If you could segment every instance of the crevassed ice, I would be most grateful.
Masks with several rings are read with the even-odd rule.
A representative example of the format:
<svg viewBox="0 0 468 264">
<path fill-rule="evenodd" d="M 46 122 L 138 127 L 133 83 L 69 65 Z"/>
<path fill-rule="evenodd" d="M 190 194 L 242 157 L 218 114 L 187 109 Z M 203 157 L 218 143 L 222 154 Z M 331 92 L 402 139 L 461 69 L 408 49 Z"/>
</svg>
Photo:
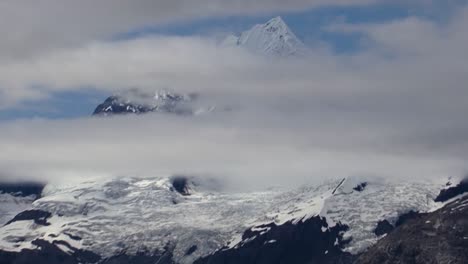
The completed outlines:
<svg viewBox="0 0 468 264">
<path fill-rule="evenodd" d="M 189 196 L 182 195 L 173 190 L 170 179 L 165 177 L 148 179 L 126 178 L 89 181 L 69 186 L 47 186 L 44 192 L 44 197 L 34 202 L 30 207 L 54 213 L 49 226 L 39 226 L 30 221 L 17 222 L 0 228 L 0 250 L 18 251 L 24 248 L 33 248 L 30 242 L 37 238 L 50 241 L 57 240 L 64 240 L 74 247 L 90 250 L 104 256 L 109 256 L 123 251 L 132 254 L 143 251 L 151 253 L 163 249 L 168 246 L 174 250 L 174 258 L 181 263 L 189 263 L 224 246 L 234 246 L 241 241 L 240 237 L 245 230 L 260 225 L 273 222 L 280 224 L 290 221 L 296 223 L 320 214 L 332 224 L 339 222 L 347 224 L 350 228 L 345 235 L 353 237 L 346 249 L 353 253 L 359 252 L 378 240 L 373 231 L 378 221 L 384 219 L 395 219 L 399 214 L 412 210 L 423 211 L 430 207 L 432 199 L 436 194 L 440 186 L 436 184 L 424 183 L 380 182 L 369 182 L 364 191 L 358 192 L 351 189 L 355 183 L 351 178 L 345 181 L 341 179 L 331 180 L 323 184 L 306 186 L 292 190 L 272 190 L 244 193 L 230 193 L 195 185 L 193 193 Z M 195 244 L 198 249 L 188 257 L 184 254 Z M 80 237 L 79 242 L 66 234 Z"/>
</svg>

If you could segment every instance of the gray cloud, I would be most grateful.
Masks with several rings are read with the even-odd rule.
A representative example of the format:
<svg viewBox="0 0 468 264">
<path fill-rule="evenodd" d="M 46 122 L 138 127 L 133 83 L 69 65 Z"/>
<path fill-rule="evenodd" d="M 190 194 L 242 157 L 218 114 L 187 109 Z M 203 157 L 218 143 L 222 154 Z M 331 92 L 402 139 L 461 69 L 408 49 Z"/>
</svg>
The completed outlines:
<svg viewBox="0 0 468 264">
<path fill-rule="evenodd" d="M 274 185 L 290 186 L 306 182 L 317 182 L 328 178 L 356 175 L 371 175 L 397 178 L 408 177 L 428 179 L 461 173 L 465 168 L 462 160 L 443 152 L 435 154 L 426 152 L 419 146 L 406 146 L 401 153 L 402 141 L 391 139 L 395 132 L 376 125 L 362 127 L 358 125 L 335 123 L 328 120 L 320 122 L 305 122 L 307 115 L 293 116 L 279 112 L 270 112 L 266 115 L 243 111 L 236 113 L 223 113 L 194 118 L 154 115 L 72 120 L 55 120 L 19 121 L 2 125 L 0 164 L 3 173 L 11 179 L 71 180 L 77 178 L 127 175 L 138 176 L 166 176 L 182 174 L 220 178 L 233 183 L 254 188 L 262 188 Z"/>
<path fill-rule="evenodd" d="M 80 46 L 91 41 L 106 39 L 118 33 L 127 32 L 136 28 L 210 17 L 233 15 L 255 15 L 261 13 L 268 14 L 274 12 L 292 12 L 322 6 L 368 4 L 376 0 L 294 0 L 290 1 L 268 0 L 253 1 L 243 0 L 207 0 L 197 1 L 175 0 L 168 1 L 162 0 L 103 0 L 99 1 L 87 0 L 80 1 L 66 0 L 44 0 L 40 1 L 28 0 L 8 0 L 0 2 L 0 16 L 2 20 L 0 27 L 0 35 L 3 36 L 0 45 L 0 60 L 8 60 L 20 58 L 28 58 L 58 49 L 73 46 Z"/>
<path fill-rule="evenodd" d="M 221 112 L 195 118 L 154 115 L 101 119 L 58 120 L 25 120 L 0 124 L 0 170 L 11 177 L 32 177 L 55 179 L 63 177 L 125 174 L 140 175 L 167 175 L 185 173 L 215 176 L 246 182 L 286 184 L 337 176 L 365 174 L 393 177 L 439 177 L 465 173 L 468 150 L 468 127 L 465 115 L 468 111 L 468 91 L 463 85 L 468 82 L 465 46 L 467 42 L 468 8 L 463 8 L 445 25 L 414 17 L 380 24 L 352 25 L 335 25 L 327 30 L 361 33 L 364 50 L 353 55 L 335 55 L 326 45 L 312 50 L 309 58 L 278 60 L 258 57 L 239 49 L 218 47 L 214 41 L 197 37 L 172 37 L 162 36 L 115 43 L 96 43 L 43 55 L 35 59 L 0 63 L 0 91 L 5 99 L 1 107 L 14 106 L 26 98 L 34 99 L 47 96 L 56 91 L 74 90 L 89 85 L 111 92 L 134 86 L 149 90 L 168 88 L 183 92 L 199 92 L 207 103 L 232 106 L 233 112 Z"/>
</svg>

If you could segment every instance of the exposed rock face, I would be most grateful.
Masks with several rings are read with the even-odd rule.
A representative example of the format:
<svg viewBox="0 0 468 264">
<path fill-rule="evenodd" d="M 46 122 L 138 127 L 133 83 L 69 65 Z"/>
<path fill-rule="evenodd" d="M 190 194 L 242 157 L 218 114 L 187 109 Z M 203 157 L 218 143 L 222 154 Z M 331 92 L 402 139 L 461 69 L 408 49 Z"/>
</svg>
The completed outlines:
<svg viewBox="0 0 468 264">
<path fill-rule="evenodd" d="M 348 229 L 346 225 L 339 224 L 329 228 L 325 219 L 318 216 L 296 224 L 290 222 L 280 225 L 270 224 L 253 228 L 246 231 L 242 237 L 242 241 L 237 246 L 228 249 L 226 248 L 220 250 L 211 255 L 198 260 L 194 263 L 200 264 L 204 263 L 208 264 L 229 263 L 261 264 L 288 263 L 318 263 L 322 264 L 331 263 L 351 263 L 354 257 L 350 254 L 342 251 L 343 245 L 347 243 L 342 236 L 342 232 Z"/>
<path fill-rule="evenodd" d="M 468 197 L 451 202 L 441 209 L 434 212 L 423 214 L 408 220 L 397 228 L 359 257 L 356 263 L 362 264 L 411 263 L 417 264 L 438 263 L 467 263 L 468 257 Z"/>
<path fill-rule="evenodd" d="M 169 250 L 165 252 L 160 254 L 154 253 L 156 254 L 148 254 L 143 252 L 133 256 L 131 256 L 124 254 L 112 257 L 99 262 L 99 264 L 155 264 L 153 263 L 162 264 L 173 264 L 175 263 L 172 258 L 173 257 Z"/>
<path fill-rule="evenodd" d="M 190 195 L 191 191 L 189 179 L 187 177 L 181 176 L 176 176 L 171 179 L 172 186 L 174 189 L 174 190 L 183 195 Z"/>
<path fill-rule="evenodd" d="M 33 220 L 35 224 L 46 226 L 51 224 L 47 223 L 47 219 L 51 217 L 51 213 L 45 211 L 37 210 L 28 210 L 23 212 L 22 212 L 15 216 L 13 219 L 6 223 L 6 225 L 8 225 L 14 222 L 21 221 Z"/>
<path fill-rule="evenodd" d="M 131 256 L 124 253 L 105 259 L 98 255 L 89 251 L 77 249 L 71 246 L 67 242 L 61 241 L 55 241 L 52 243 L 38 239 L 32 243 L 38 247 L 38 250 L 24 249 L 19 252 L 12 252 L 0 251 L 0 263 L 5 264 L 32 264 L 71 264 L 88 263 L 111 264 L 151 264 L 155 263 L 164 264 L 173 264 L 172 254 L 168 251 L 161 253 L 152 253 L 152 254 L 144 252 Z M 66 247 L 66 251 L 62 250 Z"/>
<path fill-rule="evenodd" d="M 397 227 L 401 225 L 407 221 L 412 219 L 416 219 L 421 217 L 421 213 L 415 212 L 411 210 L 412 211 L 410 211 L 399 216 L 394 225 L 392 224 L 387 220 L 386 219 L 378 222 L 374 232 L 377 236 L 381 236 L 385 234 L 387 234 L 391 232 Z"/>
<path fill-rule="evenodd" d="M 352 189 L 359 192 L 362 192 L 365 188 L 367 186 L 367 182 L 364 182 L 357 185 L 357 186 Z"/>
<path fill-rule="evenodd" d="M 197 96 L 192 94 L 188 95 L 182 95 L 162 90 L 152 94 L 143 92 L 136 89 L 132 89 L 124 93 L 108 97 L 105 101 L 97 106 L 92 115 L 103 115 L 126 114 L 141 114 L 151 112 L 158 112 L 180 114 L 193 114 L 195 110 L 191 108 L 187 104 L 195 99 Z"/>
<path fill-rule="evenodd" d="M 376 228 L 375 228 L 374 232 L 377 236 L 381 236 L 390 233 L 394 228 L 395 227 L 386 220 L 381 220 L 383 221 L 379 221 Z"/>
<path fill-rule="evenodd" d="M 410 211 L 408 212 L 403 214 L 399 216 L 399 217 L 395 224 L 395 227 L 397 227 L 412 219 L 417 219 L 421 217 L 423 215 L 419 213 L 414 211 Z"/>
<path fill-rule="evenodd" d="M 457 196 L 468 192 L 468 178 L 467 178 L 463 180 L 457 185 L 447 189 L 441 190 L 440 194 L 436 197 L 435 201 L 438 202 L 444 202 L 449 200 Z"/>
<path fill-rule="evenodd" d="M 38 239 L 32 243 L 39 248 L 38 250 L 24 249 L 19 252 L 12 252 L 0 251 L 0 263 L 10 264 L 8 263 L 21 264 L 67 264 L 90 263 L 95 263 L 99 261 L 100 257 L 92 252 L 74 249 L 64 242 L 50 243 L 46 241 Z M 65 252 L 59 247 L 65 247 L 71 250 L 69 252 Z"/>
<path fill-rule="evenodd" d="M 145 105 L 141 105 L 133 103 L 129 101 L 125 101 L 124 99 L 119 96 L 110 96 L 102 103 L 97 106 L 92 115 L 107 115 L 111 114 L 134 113 L 144 113 L 154 111 L 153 107 Z"/>
</svg>

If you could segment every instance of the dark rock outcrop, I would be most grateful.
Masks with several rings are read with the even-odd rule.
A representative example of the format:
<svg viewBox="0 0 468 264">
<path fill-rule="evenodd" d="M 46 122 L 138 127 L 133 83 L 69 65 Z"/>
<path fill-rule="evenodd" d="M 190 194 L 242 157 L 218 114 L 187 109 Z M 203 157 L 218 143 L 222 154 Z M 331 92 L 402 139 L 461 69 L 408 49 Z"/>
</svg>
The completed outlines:
<svg viewBox="0 0 468 264">
<path fill-rule="evenodd" d="M 357 185 L 357 186 L 352 189 L 359 192 L 362 192 L 365 188 L 367 186 L 367 182 L 364 182 Z"/>
<path fill-rule="evenodd" d="M 115 114 L 134 113 L 138 114 L 143 113 L 152 112 L 155 108 L 145 105 L 141 105 L 129 102 L 122 101 L 124 100 L 118 96 L 110 96 L 102 103 L 97 106 L 93 113 L 93 115 Z"/>
<path fill-rule="evenodd" d="M 374 229 L 374 233 L 378 236 L 383 236 L 381 235 L 387 234 L 391 232 L 397 227 L 412 219 L 416 219 L 421 217 L 421 214 L 417 212 L 413 211 L 409 211 L 409 212 L 404 213 L 399 216 L 395 223 L 395 225 L 392 225 L 389 221 L 385 219 L 378 222 L 376 228 Z"/>
<path fill-rule="evenodd" d="M 325 219 L 317 216 L 296 224 L 290 222 L 280 225 L 271 224 L 260 226 L 247 230 L 243 235 L 241 244 L 232 248 L 225 248 L 220 250 L 209 256 L 199 259 L 194 263 L 201 264 L 214 264 L 223 263 L 228 264 L 232 263 L 259 264 L 266 263 L 270 264 L 279 263 L 286 263 L 290 264 L 299 263 L 318 263 L 322 264 L 333 263 L 351 263 L 354 257 L 353 255 L 342 251 L 342 247 L 349 241 L 344 241 L 341 234 L 349 228 L 345 225 L 339 224 L 329 228 Z"/>
<path fill-rule="evenodd" d="M 395 224 L 395 227 L 397 227 L 412 219 L 417 219 L 421 217 L 423 215 L 419 213 L 414 211 L 410 211 L 406 213 L 400 215 Z"/>
<path fill-rule="evenodd" d="M 382 220 L 377 223 L 377 226 L 374 231 L 374 234 L 378 236 L 382 236 L 382 235 L 390 233 L 392 230 L 393 232 L 394 227 L 391 223 L 386 220 Z"/>
<path fill-rule="evenodd" d="M 89 251 L 75 249 L 69 246 L 66 242 L 58 241 L 52 243 L 38 239 L 31 243 L 40 249 L 34 250 L 28 249 L 24 249 L 19 252 L 12 252 L 0 251 L 0 263 L 5 264 L 67 264 L 90 263 L 96 263 L 100 260 L 100 256 Z M 70 252 L 66 253 L 59 248 L 58 245 L 63 245 L 70 248 Z"/>
<path fill-rule="evenodd" d="M 185 255 L 188 256 L 194 253 L 194 252 L 199 248 L 195 245 L 191 247 L 186 251 Z"/>
<path fill-rule="evenodd" d="M 430 213 L 422 214 L 407 220 L 365 252 L 359 258 L 356 262 L 358 264 L 403 264 L 411 263 L 416 264 L 447 263 L 458 264 L 467 263 L 468 257 L 468 197 L 451 202 L 441 209 Z"/>
<path fill-rule="evenodd" d="M 29 210 L 21 212 L 17 215 L 11 220 L 4 225 L 8 225 L 14 222 L 21 221 L 33 220 L 35 224 L 46 226 L 50 225 L 51 224 L 47 222 L 47 219 L 51 217 L 51 213 L 49 212 L 44 211 L 40 210 Z"/>
<path fill-rule="evenodd" d="M 161 264 L 174 264 L 172 252 L 168 251 L 161 254 L 155 254 L 139 253 L 135 255 L 131 255 L 123 254 L 112 257 L 99 262 L 99 264 L 152 264 L 156 263 Z"/>
<path fill-rule="evenodd" d="M 144 252 L 133 255 L 128 255 L 124 253 L 108 258 L 104 258 L 90 251 L 82 250 L 74 248 L 64 241 L 53 241 L 52 243 L 38 239 L 32 242 L 39 249 L 24 249 L 19 252 L 8 252 L 0 250 L 0 263 L 3 264 L 81 264 L 85 263 L 90 264 L 151 264 L 155 263 L 164 264 L 174 264 L 172 252 L 171 250 L 160 253 L 151 253 Z M 61 246 L 70 249 L 65 252 L 58 247 Z"/>
<path fill-rule="evenodd" d="M 179 114 L 192 114 L 193 110 L 182 105 L 193 100 L 196 98 L 196 94 L 183 95 L 161 91 L 155 94 L 148 94 L 138 90 L 132 89 L 121 95 L 116 95 L 108 97 L 105 101 L 97 106 L 92 115 L 103 115 L 126 114 L 142 114 L 150 112 L 161 112 Z"/>
<path fill-rule="evenodd" d="M 444 202 L 464 193 L 468 193 L 468 178 L 467 178 L 463 180 L 457 185 L 443 190 L 441 190 L 439 194 L 435 199 L 436 202 Z"/>
<path fill-rule="evenodd" d="M 176 176 L 172 177 L 171 181 L 173 189 L 179 193 L 185 196 L 190 195 L 191 191 L 190 185 L 190 181 L 187 177 L 181 176 Z"/>
</svg>

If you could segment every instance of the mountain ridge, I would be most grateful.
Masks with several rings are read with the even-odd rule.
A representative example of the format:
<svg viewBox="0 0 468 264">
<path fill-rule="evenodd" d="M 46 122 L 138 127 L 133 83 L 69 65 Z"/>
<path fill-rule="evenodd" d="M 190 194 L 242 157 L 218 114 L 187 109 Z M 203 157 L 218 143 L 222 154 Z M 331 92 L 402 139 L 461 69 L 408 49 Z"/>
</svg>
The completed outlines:
<svg viewBox="0 0 468 264">
<path fill-rule="evenodd" d="M 258 251 L 267 254 L 272 247 L 285 258 L 291 257 L 284 250 L 290 243 L 302 245 L 295 254 L 306 254 L 304 250 L 309 243 L 325 243 L 310 255 L 299 256 L 293 259 L 326 260 L 329 264 L 342 257 L 351 260 L 383 237 L 375 235 L 374 230 L 380 220 L 386 219 L 392 224 L 403 214 L 410 211 L 428 212 L 437 204 L 433 201 L 444 184 L 365 181 L 365 188 L 355 188 L 362 185 L 362 179 L 351 178 L 331 180 L 322 184 L 305 186 L 291 190 L 275 190 L 247 193 L 230 193 L 221 191 L 205 179 L 178 176 L 166 178 L 122 178 L 87 181 L 73 186 L 47 185 L 42 196 L 6 225 L 0 228 L 0 250 L 16 256 L 17 252 L 38 250 L 35 245 L 38 241 L 57 246 L 61 251 L 70 253 L 89 252 L 99 255 L 101 260 L 109 259 L 121 254 L 132 256 L 144 255 L 152 258 L 152 252 L 158 252 L 159 256 L 170 254 L 172 263 L 218 263 L 217 260 L 232 256 L 231 262 L 246 254 L 254 254 Z M 318 236 L 292 239 L 305 232 Z"/>
<path fill-rule="evenodd" d="M 256 24 L 251 28 L 241 33 L 237 36 L 232 34 L 226 37 L 221 43 L 222 46 L 236 46 L 244 48 L 254 53 L 268 56 L 281 57 L 297 56 L 305 54 L 307 49 L 303 42 L 298 38 L 286 23 L 279 15 L 262 24 Z"/>
</svg>

